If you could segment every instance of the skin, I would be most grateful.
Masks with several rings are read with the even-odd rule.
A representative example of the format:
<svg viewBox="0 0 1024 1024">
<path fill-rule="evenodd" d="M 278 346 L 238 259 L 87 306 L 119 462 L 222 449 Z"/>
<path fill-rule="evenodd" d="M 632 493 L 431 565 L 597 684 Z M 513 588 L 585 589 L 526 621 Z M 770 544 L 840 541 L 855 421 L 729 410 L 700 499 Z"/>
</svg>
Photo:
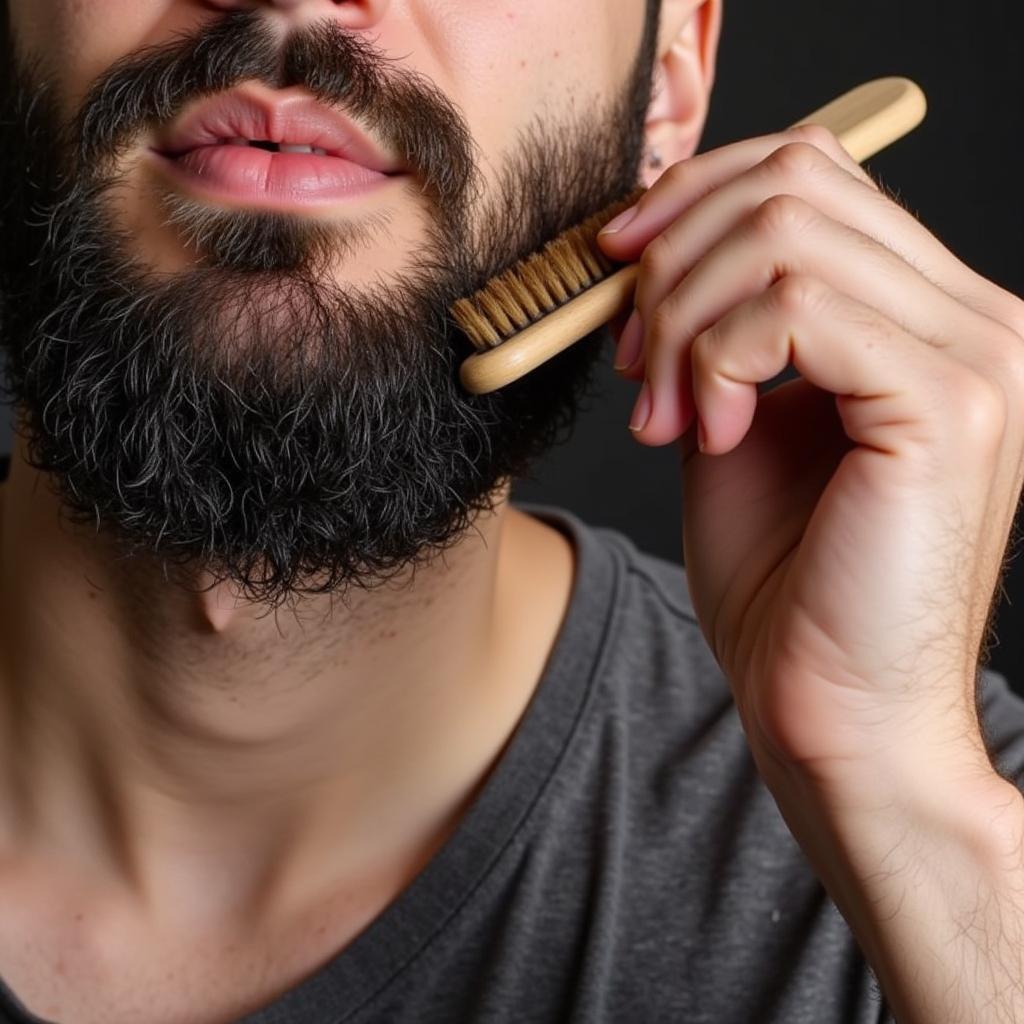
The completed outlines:
<svg viewBox="0 0 1024 1024">
<path fill-rule="evenodd" d="M 17 36 L 32 53 L 60 53 L 59 76 L 67 109 L 77 108 L 94 78 L 121 56 L 193 28 L 203 19 L 215 18 L 218 10 L 262 8 L 280 32 L 330 16 L 344 28 L 366 32 L 390 56 L 422 74 L 457 102 L 472 128 L 487 189 L 494 188 L 509 138 L 534 112 L 552 110 L 551 95 L 582 97 L 605 95 L 609 90 L 609 70 L 619 82 L 634 48 L 619 46 L 621 39 L 639 39 L 643 11 L 630 5 L 611 6 L 594 27 L 585 49 L 537 51 L 527 40 L 566 38 L 579 29 L 579 6 L 571 3 L 546 12 L 537 5 L 509 5 L 488 0 L 469 9 L 454 2 L 411 3 L 361 2 L 337 6 L 328 2 L 211 3 L 157 2 L 139 4 L 112 0 L 99 6 L 73 3 L 11 4 Z M 126 161 L 132 168 L 120 197 L 120 218 L 134 231 L 140 254 L 156 269 L 171 271 L 186 267 L 189 258 L 173 231 L 162 226 L 158 208 L 144 189 L 164 179 L 143 156 L 155 139 L 142 135 Z M 355 209 L 361 214 L 382 209 L 394 211 L 392 240 L 361 250 L 358 259 L 339 260 L 338 278 L 357 285 L 408 266 L 402 255 L 424 246 L 424 210 L 413 194 L 397 195 L 398 183 L 385 194 L 362 200 Z M 340 210 L 318 215 L 340 217 Z"/>
<path fill-rule="evenodd" d="M 330 601 L 312 599 L 287 615 L 265 616 L 221 587 L 200 595 L 138 584 L 95 535 L 59 521 L 60 507 L 18 446 L 0 496 L 0 729 L 4 761 L 0 787 L 0 961 L 3 977 L 34 1013 L 57 1020 L 226 1022 L 271 1000 L 339 951 L 401 891 L 447 838 L 502 752 L 539 680 L 570 598 L 574 554 L 563 535 L 508 505 L 507 483 L 496 511 L 439 561 L 325 619 Z M 56 76 L 64 108 L 76 109 L 92 80 L 119 58 L 236 7 L 255 7 L 282 30 L 310 19 L 333 17 L 430 79 L 461 108 L 472 131 L 486 187 L 494 184 L 510 139 L 531 116 L 574 98 L 607 97 L 623 78 L 641 35 L 643 5 L 576 1 L 554 4 L 457 3 L 438 0 L 336 4 L 316 0 L 240 3 L 173 0 L 11 0 L 15 38 Z M 662 17 L 656 97 L 649 112 L 648 135 L 667 163 L 693 153 L 706 112 L 720 18 L 715 2 L 666 0 Z M 175 272 L 187 256 L 153 210 L 144 137 L 125 158 L 116 214 L 137 240 L 138 254 L 159 271 Z M 357 289 L 370 275 L 394 272 L 423 239 L 424 216 L 413 191 L 396 187 L 364 201 L 391 214 L 391 234 L 332 268 L 336 279 Z M 574 39 L 573 48 L 538 48 L 536 39 Z"/>
</svg>

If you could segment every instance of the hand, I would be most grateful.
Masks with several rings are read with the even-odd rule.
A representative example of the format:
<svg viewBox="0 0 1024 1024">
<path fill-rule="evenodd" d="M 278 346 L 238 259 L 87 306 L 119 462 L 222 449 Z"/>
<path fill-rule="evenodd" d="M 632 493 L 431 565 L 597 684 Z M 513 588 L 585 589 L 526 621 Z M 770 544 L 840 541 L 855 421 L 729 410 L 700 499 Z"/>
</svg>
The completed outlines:
<svg viewBox="0 0 1024 1024">
<path fill-rule="evenodd" d="M 1022 484 L 1024 456 L 1024 303 L 967 268 L 877 186 L 824 128 L 807 127 L 718 149 L 670 167 L 637 204 L 635 219 L 617 233 L 600 236 L 601 245 L 614 259 L 640 261 L 635 318 L 618 345 L 637 354 L 624 376 L 645 383 L 637 404 L 637 440 L 652 446 L 682 440 L 686 510 L 682 545 L 691 594 L 706 639 L 727 676 L 759 767 L 794 771 L 845 797 L 857 792 L 889 804 L 896 787 L 996 777 L 982 741 L 975 705 L 976 668 Z M 801 377 L 760 396 L 756 385 L 777 376 L 791 361 Z M 694 445 L 694 426 L 707 438 L 702 454 Z"/>
</svg>

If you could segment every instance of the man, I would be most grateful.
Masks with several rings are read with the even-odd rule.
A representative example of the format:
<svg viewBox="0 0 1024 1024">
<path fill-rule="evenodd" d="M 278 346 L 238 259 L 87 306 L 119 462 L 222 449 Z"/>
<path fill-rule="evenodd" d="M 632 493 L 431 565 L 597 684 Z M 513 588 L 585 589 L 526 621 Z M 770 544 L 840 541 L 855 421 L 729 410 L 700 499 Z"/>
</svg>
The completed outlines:
<svg viewBox="0 0 1024 1024">
<path fill-rule="evenodd" d="M 823 131 L 756 139 L 693 159 L 711 90 L 720 13 L 718 0 L 501 4 L 363 0 L 6 0 L 2 133 L 3 337 L 19 432 L 2 493 L 0 1016 L 66 1024 L 389 1021 L 916 1021 L 1007 1019 L 1021 1012 L 1024 708 L 999 677 L 975 671 L 1021 482 L 1024 314 L 1018 301 L 963 267 L 870 181 Z M 687 573 L 557 509 L 513 507 L 510 483 L 570 425 L 601 338 L 591 338 L 502 393 L 475 399 L 456 386 L 466 346 L 445 315 L 452 300 L 631 188 L 639 174 L 654 188 L 601 242 L 614 257 L 642 260 L 634 317 L 621 329 L 616 364 L 643 386 L 632 426 L 644 444 L 684 439 Z M 755 388 L 792 358 L 803 377 L 758 400 Z"/>
</svg>

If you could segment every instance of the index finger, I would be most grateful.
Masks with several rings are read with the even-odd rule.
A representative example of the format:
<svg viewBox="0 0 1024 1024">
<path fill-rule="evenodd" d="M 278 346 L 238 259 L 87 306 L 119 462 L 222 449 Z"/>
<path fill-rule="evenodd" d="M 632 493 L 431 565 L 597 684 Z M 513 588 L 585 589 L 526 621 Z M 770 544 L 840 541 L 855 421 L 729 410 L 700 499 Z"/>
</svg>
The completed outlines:
<svg viewBox="0 0 1024 1024">
<path fill-rule="evenodd" d="M 877 191 L 879 186 L 846 151 L 833 133 L 818 125 L 802 125 L 781 132 L 731 144 L 672 164 L 635 204 L 616 218 L 597 236 L 602 249 L 614 260 L 635 262 L 647 244 L 677 219 L 682 212 L 719 187 L 760 163 L 783 146 L 797 142 L 809 143 L 819 149 L 847 172 Z"/>
</svg>

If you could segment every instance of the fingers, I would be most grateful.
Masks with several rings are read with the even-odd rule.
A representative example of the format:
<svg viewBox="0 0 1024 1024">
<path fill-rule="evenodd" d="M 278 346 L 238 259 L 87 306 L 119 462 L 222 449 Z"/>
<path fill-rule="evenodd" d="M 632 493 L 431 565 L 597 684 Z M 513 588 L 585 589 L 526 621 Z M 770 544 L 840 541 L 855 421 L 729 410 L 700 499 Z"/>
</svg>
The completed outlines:
<svg viewBox="0 0 1024 1024">
<path fill-rule="evenodd" d="M 790 275 L 733 310 L 694 340 L 691 353 L 693 398 L 704 431 L 706 453 L 724 454 L 740 444 L 751 426 L 758 398 L 757 383 L 770 380 L 792 362 L 804 380 L 835 395 L 844 429 L 852 441 L 878 454 L 903 454 L 906 448 L 935 442 L 947 461 L 939 470 L 948 476 L 967 471 L 979 434 L 992 424 L 993 387 L 988 380 L 949 356 L 924 345 L 878 311 L 808 276 Z M 654 397 L 649 421 L 637 436 L 647 444 L 665 444 L 682 433 L 665 390 Z M 964 454 L 964 466 L 957 466 L 951 456 L 957 449 Z"/>
<path fill-rule="evenodd" d="M 629 225 L 612 234 L 598 235 L 603 249 L 616 260 L 635 262 L 648 241 L 666 228 L 685 210 L 703 198 L 757 165 L 786 145 L 797 144 L 817 148 L 833 165 L 842 169 L 864 186 L 877 191 L 877 185 L 845 151 L 833 134 L 818 126 L 804 126 L 778 133 L 736 143 L 678 162 L 669 167 L 635 205 L 636 217 Z"/>
<path fill-rule="evenodd" d="M 686 374 L 686 350 L 694 338 L 724 316 L 730 309 L 764 291 L 785 274 L 809 275 L 875 308 L 911 334 L 936 347 L 972 345 L 971 339 L 983 336 L 993 324 L 950 296 L 888 249 L 851 228 L 825 216 L 799 198 L 775 195 L 710 250 L 654 309 L 642 298 L 639 305 L 646 331 L 634 364 L 621 372 L 631 379 L 649 378 L 656 389 L 667 377 Z"/>
<path fill-rule="evenodd" d="M 878 193 L 866 187 L 814 147 L 799 143 L 778 149 L 766 159 L 679 214 L 675 220 L 645 246 L 641 258 L 641 268 L 634 303 L 646 320 L 657 306 L 714 245 L 775 195 L 797 195 L 829 216 L 845 216 L 846 221 L 869 235 L 876 219 L 873 208 L 881 203 Z M 871 204 L 864 203 L 865 195 L 871 197 Z"/>
<path fill-rule="evenodd" d="M 757 397 L 756 385 L 786 369 L 777 339 L 786 338 L 811 358 L 806 295 L 831 296 L 830 309 L 844 308 L 848 319 L 823 326 L 833 346 L 844 340 L 857 348 L 858 337 L 848 318 L 860 315 L 862 334 L 877 366 L 911 344 L 920 381 L 939 392 L 946 377 L 961 383 L 968 394 L 988 398 L 998 420 L 1024 383 L 1024 305 L 962 264 L 913 217 L 882 193 L 827 131 L 813 126 L 737 144 L 674 165 L 617 225 L 616 233 L 598 236 L 602 248 L 616 260 L 641 261 L 633 316 L 616 318 L 615 331 L 626 322 L 616 355 L 618 369 L 625 354 L 633 358 L 624 375 L 645 381 L 630 425 L 644 444 L 664 444 L 684 434 L 697 416 L 699 350 L 709 337 L 733 337 L 739 323 L 751 331 L 768 330 L 769 311 L 793 315 L 790 334 L 778 322 L 771 327 L 774 346 L 760 336 L 746 338 L 747 354 L 759 376 L 732 382 L 736 409 L 748 402 L 746 433 Z M 850 381 L 831 386 L 824 371 L 814 383 L 834 391 L 841 406 L 851 400 Z M 728 375 L 718 375 L 713 386 L 727 392 Z M 912 380 L 903 396 L 913 406 Z M 985 423 L 993 418 L 985 410 L 975 418 Z"/>
<path fill-rule="evenodd" d="M 655 181 L 632 209 L 636 211 L 636 219 L 620 230 L 607 231 L 625 220 L 625 213 L 611 222 L 599 236 L 603 248 L 616 259 L 635 261 L 648 241 L 671 224 L 681 212 L 732 179 L 758 165 L 786 144 L 799 143 L 814 146 L 832 162 L 869 188 L 878 189 L 877 185 L 845 150 L 834 134 L 817 125 L 804 125 L 787 131 L 736 142 L 673 164 Z"/>
<path fill-rule="evenodd" d="M 646 281 L 642 272 L 637 292 L 649 304 L 658 303 L 708 247 L 771 195 L 784 194 L 800 196 L 837 220 L 844 221 L 898 254 L 941 288 L 952 293 L 984 315 L 1007 322 L 1006 313 L 1012 314 L 1014 303 L 998 296 L 996 287 L 960 261 L 913 216 L 880 191 L 829 132 L 817 126 L 804 126 L 785 133 L 735 144 L 672 165 L 635 206 L 636 216 L 618 232 L 597 236 L 602 249 L 615 260 L 639 261 L 654 239 L 665 238 L 664 247 L 681 254 L 679 274 Z M 678 224 L 695 248 L 684 253 L 681 246 L 672 244 Z"/>
</svg>

